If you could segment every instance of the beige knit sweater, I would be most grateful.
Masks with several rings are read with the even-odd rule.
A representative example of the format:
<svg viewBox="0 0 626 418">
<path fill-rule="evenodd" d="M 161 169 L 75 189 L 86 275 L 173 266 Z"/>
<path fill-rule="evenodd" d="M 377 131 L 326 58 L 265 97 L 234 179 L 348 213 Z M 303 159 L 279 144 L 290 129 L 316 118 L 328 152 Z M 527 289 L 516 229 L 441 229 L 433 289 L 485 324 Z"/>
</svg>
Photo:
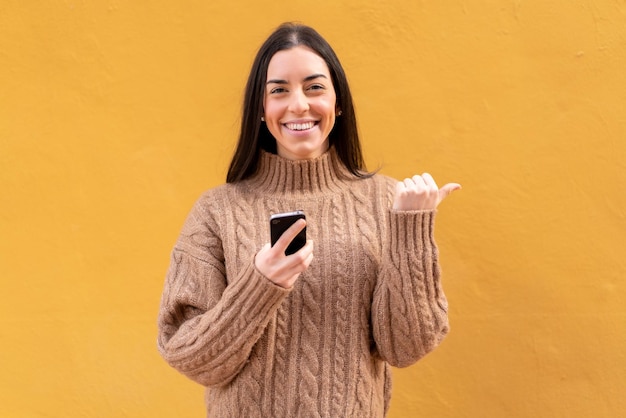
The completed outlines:
<svg viewBox="0 0 626 418">
<path fill-rule="evenodd" d="M 292 161 L 264 152 L 256 176 L 238 183 L 222 185 L 203 194 L 192 209 L 175 246 L 166 280 L 158 320 L 158 349 L 167 362 L 183 374 L 207 387 L 207 417 L 238 417 L 383 417 L 387 412 L 391 387 L 390 365 L 400 367 L 411 365 L 438 345 L 448 331 L 447 302 L 441 287 L 437 250 L 433 236 L 434 211 L 396 212 L 390 210 L 396 181 L 378 174 L 369 179 L 343 180 L 332 163 L 333 150 L 314 160 Z M 307 236 L 315 242 L 313 261 L 291 290 L 276 286 L 254 268 L 254 255 L 269 239 L 269 214 L 303 209 L 307 217 Z"/>
</svg>

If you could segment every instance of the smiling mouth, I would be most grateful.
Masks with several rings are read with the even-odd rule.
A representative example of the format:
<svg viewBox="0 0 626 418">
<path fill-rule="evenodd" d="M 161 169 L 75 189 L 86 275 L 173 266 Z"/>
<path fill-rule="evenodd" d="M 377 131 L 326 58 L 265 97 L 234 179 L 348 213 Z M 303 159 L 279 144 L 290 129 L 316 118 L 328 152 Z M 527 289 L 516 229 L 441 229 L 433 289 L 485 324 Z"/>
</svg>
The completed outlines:
<svg viewBox="0 0 626 418">
<path fill-rule="evenodd" d="M 285 123 L 284 126 L 291 130 L 298 131 L 302 131 L 307 130 L 313 128 L 316 124 L 318 122 L 311 121 L 310 122 L 302 123 Z"/>
</svg>

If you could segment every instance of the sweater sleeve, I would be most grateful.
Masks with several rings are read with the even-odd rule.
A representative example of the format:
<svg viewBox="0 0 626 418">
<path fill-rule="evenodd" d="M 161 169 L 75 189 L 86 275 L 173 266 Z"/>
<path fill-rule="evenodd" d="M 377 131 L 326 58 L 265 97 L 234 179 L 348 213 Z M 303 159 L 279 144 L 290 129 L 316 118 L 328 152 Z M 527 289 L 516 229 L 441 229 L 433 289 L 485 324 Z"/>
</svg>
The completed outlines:
<svg viewBox="0 0 626 418">
<path fill-rule="evenodd" d="M 191 379 L 206 386 L 219 386 L 227 384 L 236 376 L 246 363 L 254 345 L 289 291 L 273 284 L 255 269 L 253 259 L 236 277 L 226 278 L 221 240 L 206 211 L 197 203 L 188 218 L 178 241 L 172 253 L 170 266 L 166 277 L 158 319 L 158 349 L 163 358 L 173 367 Z"/>
<path fill-rule="evenodd" d="M 434 239 L 434 223 L 435 211 L 391 211 L 388 221 L 388 232 L 383 249 L 383 262 L 373 298 L 372 317 L 374 337 L 380 356 L 393 366 L 400 367 L 409 366 L 437 347 L 448 332 L 447 300 L 442 290 L 437 248 Z"/>
</svg>

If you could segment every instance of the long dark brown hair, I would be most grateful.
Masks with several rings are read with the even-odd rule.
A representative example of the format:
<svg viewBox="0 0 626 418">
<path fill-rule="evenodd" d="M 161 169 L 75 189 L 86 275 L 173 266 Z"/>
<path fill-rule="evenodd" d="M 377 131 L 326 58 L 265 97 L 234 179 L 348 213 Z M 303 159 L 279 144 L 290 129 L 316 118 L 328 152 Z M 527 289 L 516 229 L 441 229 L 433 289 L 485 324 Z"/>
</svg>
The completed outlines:
<svg viewBox="0 0 626 418">
<path fill-rule="evenodd" d="M 333 147 L 340 163 L 352 174 L 357 177 L 367 177 L 372 175 L 366 171 L 358 134 L 356 118 L 352 98 L 346 76 L 337 56 L 327 41 L 312 28 L 301 24 L 293 23 L 284 23 L 273 32 L 260 48 L 253 63 L 246 85 L 240 133 L 236 149 L 230 164 L 227 176 L 228 183 L 244 180 L 256 172 L 261 149 L 273 153 L 277 152 L 276 141 L 260 118 L 264 115 L 263 105 L 268 66 L 271 59 L 277 52 L 299 46 L 306 46 L 323 58 L 329 69 L 336 95 L 336 108 L 341 110 L 341 116 L 336 118 L 334 127 L 329 134 L 329 147 Z"/>
</svg>

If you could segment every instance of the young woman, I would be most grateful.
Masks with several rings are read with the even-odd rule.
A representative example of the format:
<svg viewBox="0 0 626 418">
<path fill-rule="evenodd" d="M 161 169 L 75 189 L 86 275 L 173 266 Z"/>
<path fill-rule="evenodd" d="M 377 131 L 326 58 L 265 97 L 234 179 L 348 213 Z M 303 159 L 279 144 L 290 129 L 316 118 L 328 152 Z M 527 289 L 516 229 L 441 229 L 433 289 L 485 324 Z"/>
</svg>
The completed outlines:
<svg viewBox="0 0 626 418">
<path fill-rule="evenodd" d="M 207 417 L 384 417 L 389 406 L 391 383 L 390 366 L 404 367 L 414 363 L 438 345 L 448 331 L 447 302 L 441 287 L 438 253 L 433 234 L 436 206 L 451 192 L 461 187 L 454 182 L 439 188 L 427 173 L 400 181 L 366 171 L 362 157 L 352 100 L 345 73 L 329 44 L 312 28 L 296 24 L 283 24 L 266 41 L 257 54 L 247 83 L 239 141 L 230 166 L 226 184 L 204 193 L 195 204 L 174 247 L 160 306 L 158 349 L 167 362 L 182 373 L 206 387 Z M 272 247 L 269 243 L 269 217 L 273 213 L 303 210 L 307 219 L 295 222 Z M 296 253 L 286 256 L 285 249 L 305 226 L 309 241 Z"/>
</svg>

